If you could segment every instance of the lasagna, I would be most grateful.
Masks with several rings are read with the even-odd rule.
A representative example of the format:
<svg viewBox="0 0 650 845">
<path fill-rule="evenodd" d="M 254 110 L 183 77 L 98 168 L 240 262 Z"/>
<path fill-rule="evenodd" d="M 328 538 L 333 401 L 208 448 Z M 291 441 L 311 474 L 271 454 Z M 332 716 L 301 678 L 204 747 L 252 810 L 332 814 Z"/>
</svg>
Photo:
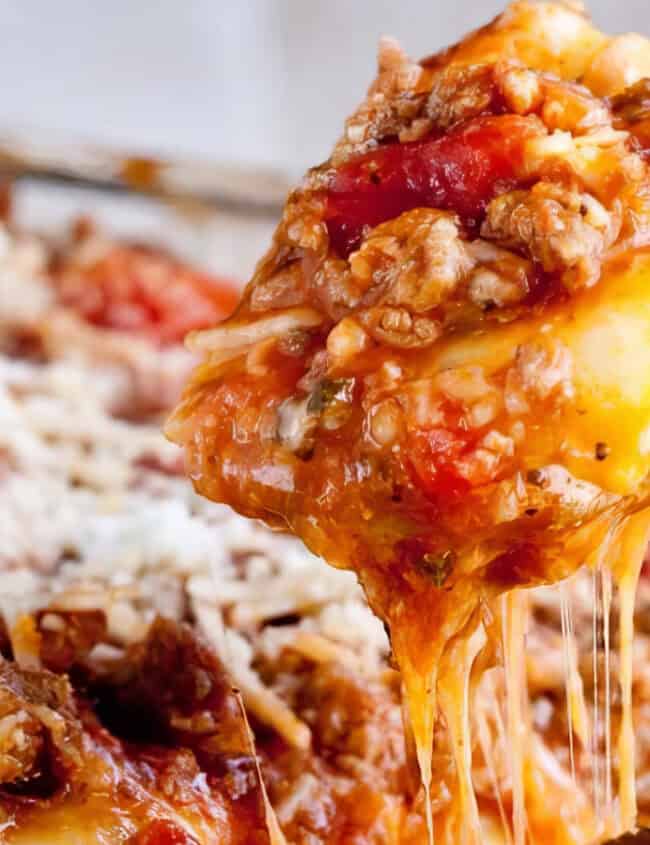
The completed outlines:
<svg viewBox="0 0 650 845">
<path fill-rule="evenodd" d="M 574 806 L 580 841 L 598 840 L 634 827 L 636 818 L 631 690 L 633 597 L 647 545 L 650 400 L 650 308 L 646 288 L 650 274 L 650 180 L 647 123 L 650 42 L 640 36 L 606 37 L 573 4 L 515 2 L 496 20 L 445 51 L 415 63 L 389 38 L 381 42 L 377 78 L 326 163 L 311 170 L 287 201 L 282 220 L 233 317 L 215 328 L 190 334 L 189 349 L 204 356 L 166 430 L 171 439 L 184 447 L 188 473 L 199 493 L 277 528 L 288 528 L 333 565 L 356 571 L 373 610 L 385 623 L 401 678 L 424 793 L 422 801 L 429 834 L 445 842 L 477 842 L 483 839 L 473 768 L 475 699 L 492 666 L 502 664 L 514 842 L 538 837 L 530 806 L 531 779 L 542 778 L 527 731 L 524 660 L 530 586 L 570 582 L 585 564 L 593 580 L 594 708 L 591 736 L 593 788 L 589 807 Z M 582 718 L 574 658 L 567 654 L 570 737 Z M 575 743 L 571 738 L 571 780 L 577 782 Z M 611 680 L 614 626 L 618 680 Z M 612 700 L 621 701 L 620 718 L 612 718 Z M 570 632 L 571 615 L 562 610 L 564 630 Z M 614 592 L 620 616 L 613 626 Z M 545 829 L 542 842 L 561 834 Z"/>
</svg>

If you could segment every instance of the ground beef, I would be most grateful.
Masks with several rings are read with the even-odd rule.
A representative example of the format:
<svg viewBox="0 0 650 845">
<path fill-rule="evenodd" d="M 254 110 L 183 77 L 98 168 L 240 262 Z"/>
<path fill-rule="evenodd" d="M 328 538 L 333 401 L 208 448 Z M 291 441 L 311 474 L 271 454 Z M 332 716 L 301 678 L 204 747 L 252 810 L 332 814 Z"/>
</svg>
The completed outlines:
<svg viewBox="0 0 650 845">
<path fill-rule="evenodd" d="M 603 253 L 617 237 L 620 225 L 593 197 L 564 189 L 552 184 L 540 182 L 530 190 L 518 190 L 500 195 L 489 204 L 486 219 L 482 228 L 482 236 L 503 246 L 520 251 L 541 265 L 545 273 L 559 273 L 565 286 L 571 289 L 591 286 L 599 280 Z"/>
<path fill-rule="evenodd" d="M 3 791 L 26 795 L 49 796 L 65 783 L 69 773 L 79 766 L 81 758 L 81 730 L 70 686 L 65 677 L 46 672 L 22 670 L 12 663 L 1 661 L 0 666 L 0 799 Z"/>
</svg>

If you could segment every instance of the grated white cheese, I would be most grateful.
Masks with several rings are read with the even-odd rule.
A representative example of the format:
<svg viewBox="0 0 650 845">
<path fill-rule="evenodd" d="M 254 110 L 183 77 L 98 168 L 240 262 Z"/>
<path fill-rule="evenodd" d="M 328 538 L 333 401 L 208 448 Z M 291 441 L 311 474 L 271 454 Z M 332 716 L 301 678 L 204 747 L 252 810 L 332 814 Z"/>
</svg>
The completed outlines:
<svg viewBox="0 0 650 845">
<path fill-rule="evenodd" d="M 197 497 L 180 473 L 180 452 L 160 433 L 161 420 L 133 421 L 115 416 L 148 390 L 170 398 L 192 358 L 182 347 L 161 352 L 142 341 L 95 329 L 33 291 L 47 289 L 30 268 L 35 284 L 23 301 L 31 303 L 23 312 L 15 306 L 23 276 L 10 263 L 17 258 L 8 236 L 0 229 L 0 348 L 11 348 L 12 333 L 37 316 L 49 358 L 43 362 L 0 356 L 0 615 L 10 627 L 20 614 L 50 605 L 62 610 L 100 608 L 106 612 L 112 648 L 141 638 L 157 612 L 181 620 L 191 610 L 210 642 L 224 644 L 221 653 L 253 714 L 275 726 L 300 748 L 309 744 L 309 730 L 288 709 L 272 688 L 264 685 L 252 666 L 258 654 L 274 657 L 305 629 L 354 647 L 370 669 L 379 670 L 388 649 L 386 634 L 367 606 L 353 574 L 331 569 L 296 541 Z M 298 620 L 280 628 L 264 628 L 275 617 Z"/>
</svg>

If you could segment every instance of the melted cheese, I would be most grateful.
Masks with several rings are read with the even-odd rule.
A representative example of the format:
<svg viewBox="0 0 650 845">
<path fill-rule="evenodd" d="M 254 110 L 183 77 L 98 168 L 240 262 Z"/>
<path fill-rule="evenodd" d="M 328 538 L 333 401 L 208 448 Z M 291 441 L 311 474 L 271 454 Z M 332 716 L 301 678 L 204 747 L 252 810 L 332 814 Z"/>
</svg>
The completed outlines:
<svg viewBox="0 0 650 845">
<path fill-rule="evenodd" d="M 514 590 L 502 598 L 502 617 L 504 664 L 506 683 L 507 716 L 506 720 L 512 796 L 512 814 L 514 845 L 525 845 L 526 837 L 526 818 L 524 774 L 526 762 L 525 753 L 525 742 L 528 726 L 523 699 L 526 691 L 525 662 L 524 658 L 528 605 L 525 592 L 519 590 Z"/>
<path fill-rule="evenodd" d="M 619 649 L 622 714 L 618 743 L 619 765 L 619 781 L 620 825 L 622 830 L 632 829 L 636 823 L 635 762 L 635 741 L 632 714 L 632 648 L 634 621 L 634 598 L 641 567 L 647 550 L 650 533 L 650 511 L 645 511 L 628 519 L 621 534 L 619 555 L 615 570 L 615 575 L 619 591 Z"/>
<path fill-rule="evenodd" d="M 535 457 L 539 465 L 550 462 L 560 454 L 563 466 L 573 475 L 613 493 L 625 495 L 636 491 L 650 470 L 650 301 L 647 294 L 650 284 L 650 252 L 641 250 L 625 264 L 610 269 L 597 286 L 583 292 L 568 303 L 549 309 L 543 316 L 526 319 L 486 332 L 481 332 L 440 343 L 421 366 L 428 375 L 453 367 L 479 365 L 489 374 L 509 366 L 521 345 L 542 339 L 563 344 L 572 354 L 575 398 L 561 415 L 544 420 L 544 441 Z M 594 461 L 594 444 L 604 441 L 610 449 L 605 461 Z"/>
<path fill-rule="evenodd" d="M 472 782 L 472 749 L 470 727 L 470 678 L 475 659 L 485 645 L 486 635 L 482 626 L 478 624 L 473 632 L 463 632 L 450 643 L 442 660 L 438 685 L 438 696 L 441 712 L 446 722 L 456 768 L 457 786 L 455 800 L 452 841 L 465 845 L 478 845 L 482 840 L 482 834 L 478 806 Z"/>
<path fill-rule="evenodd" d="M 567 704 L 570 726 L 585 749 L 593 742 L 592 761 L 594 782 L 591 800 L 587 800 L 578 784 L 573 761 L 571 776 L 562 773 L 546 751 L 536 746 L 527 711 L 527 687 L 524 659 L 528 606 L 526 590 L 517 589 L 501 598 L 503 668 L 506 681 L 506 712 L 505 739 L 509 753 L 512 811 L 511 820 L 513 845 L 526 845 L 530 830 L 549 829 L 549 842 L 578 843 L 617 836 L 634 826 L 636 819 L 634 764 L 634 733 L 631 704 L 633 615 L 635 589 L 650 535 L 650 509 L 595 531 L 587 562 L 594 570 L 594 641 L 605 643 L 604 672 L 597 669 L 601 661 L 596 652 L 594 684 L 594 725 L 592 729 L 577 659 L 570 608 L 564 593 L 562 602 Z M 434 841 L 430 799 L 436 804 L 437 794 L 429 794 L 434 726 L 438 717 L 444 719 L 456 771 L 450 806 L 436 816 L 436 842 L 476 845 L 485 841 L 472 782 L 471 757 L 471 723 L 475 723 L 488 770 L 492 764 L 485 718 L 471 719 L 471 671 L 489 639 L 483 626 L 474 622 L 462 600 L 440 613 L 446 624 L 437 629 L 426 616 L 394 622 L 393 644 L 403 669 L 405 688 L 429 814 L 430 841 Z M 620 648 L 622 715 L 618 735 L 614 735 L 610 714 L 612 698 L 610 674 L 610 611 L 614 584 L 620 593 Z M 540 804 L 540 795 L 549 788 L 563 795 L 570 786 L 575 798 L 561 820 L 550 821 L 550 807 Z M 612 765 L 614 745 L 619 759 L 618 796 L 614 796 Z M 496 778 L 492 774 L 497 805 L 505 812 Z M 428 648 L 421 647 L 428 635 Z"/>
<path fill-rule="evenodd" d="M 463 597 L 444 593 L 436 609 L 429 606 L 407 608 L 401 600 L 397 601 L 390 620 L 392 647 L 403 677 L 403 687 L 412 728 L 420 774 L 425 794 L 425 805 L 429 843 L 433 842 L 433 821 L 431 813 L 431 800 L 437 797 L 431 794 L 433 739 L 435 723 L 439 713 L 438 691 L 441 664 L 446 651 L 451 645 L 455 637 L 460 636 L 468 626 L 475 609 L 475 597 L 470 588 Z M 449 679 L 443 691 L 446 706 L 449 707 Z M 457 694 L 453 698 L 457 707 L 461 707 L 463 698 Z M 456 720 L 462 731 L 462 712 Z"/>
<path fill-rule="evenodd" d="M 431 800 L 432 760 L 434 727 L 437 714 L 437 664 L 443 649 L 431 656 L 425 669 L 411 662 L 410 656 L 412 652 L 407 643 L 400 644 L 400 634 L 405 634 L 408 640 L 408 628 L 398 624 L 395 629 L 393 644 L 403 677 L 403 690 L 411 726 L 420 776 L 424 792 L 426 822 L 429 845 L 433 845 L 434 833 Z"/>
<path fill-rule="evenodd" d="M 609 39 L 591 25 L 586 17 L 564 5 L 548 3 L 532 3 L 519 1 L 511 4 L 507 11 L 496 20 L 495 24 L 473 34 L 454 51 L 453 60 L 464 63 L 495 61 L 511 58 L 519 61 L 528 67 L 556 74 L 565 79 L 575 79 L 581 77 L 589 66 L 593 57 L 609 43 Z"/>
</svg>

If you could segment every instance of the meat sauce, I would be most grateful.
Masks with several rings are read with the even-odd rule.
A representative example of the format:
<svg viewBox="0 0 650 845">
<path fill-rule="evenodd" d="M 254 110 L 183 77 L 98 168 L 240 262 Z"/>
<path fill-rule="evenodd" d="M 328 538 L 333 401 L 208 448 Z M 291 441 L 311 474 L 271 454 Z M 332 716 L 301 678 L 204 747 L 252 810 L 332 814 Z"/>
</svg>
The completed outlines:
<svg viewBox="0 0 650 845">
<path fill-rule="evenodd" d="M 136 646 L 111 678 L 96 678 L 84 662 L 93 641 L 101 640 L 105 632 L 89 612 L 54 613 L 62 632 L 58 639 L 42 640 L 41 660 L 56 670 L 69 669 L 76 685 L 48 671 L 23 673 L 8 663 L 0 680 L 0 706 L 34 721 L 34 732 L 23 742 L 22 751 L 29 759 L 30 741 L 38 752 L 28 776 L 14 782 L 0 782 L 0 808 L 15 815 L 19 837 L 38 836 L 42 820 L 59 818 L 66 830 L 85 825 L 79 805 L 93 809 L 98 842 L 103 830 L 121 836 L 134 845 L 196 845 L 200 843 L 239 845 L 265 845 L 268 840 L 260 783 L 241 710 L 217 658 L 187 629 L 159 620 L 153 624 L 147 641 Z M 170 677 L 176 682 L 167 689 L 165 685 Z"/>
<path fill-rule="evenodd" d="M 442 554 L 490 523 L 498 483 L 519 471 L 524 487 L 537 455 L 558 458 L 539 420 L 562 418 L 563 376 L 525 399 L 519 411 L 512 411 L 515 372 L 495 367 L 488 384 L 449 385 L 441 404 L 419 380 L 436 360 L 436 353 L 396 349 L 366 343 L 348 362 L 330 354 L 326 379 L 309 388 L 317 357 L 311 351 L 322 339 L 312 331 L 302 333 L 303 353 L 284 353 L 281 343 L 267 341 L 257 376 L 239 359 L 223 365 L 215 378 L 203 374 L 189 400 L 191 404 L 189 465 L 194 484 L 211 498 L 230 502 L 244 512 L 278 523 L 282 517 L 318 551 L 334 561 L 383 559 L 394 572 L 400 558 L 391 554 L 403 531 L 417 538 L 421 529 L 430 542 L 432 520 L 437 521 L 436 554 Z M 479 229 L 491 198 L 529 183 L 525 146 L 541 132 L 538 119 L 510 114 L 472 118 L 446 133 L 410 143 L 389 142 L 332 170 L 323 210 L 330 248 L 341 257 L 350 256 L 370 228 L 416 207 L 429 206 L 456 213 L 470 241 Z M 459 321 L 478 333 L 512 319 L 513 348 L 517 349 L 517 321 L 542 313 L 555 320 L 568 296 L 555 274 L 535 265 L 534 282 L 515 313 L 489 311 Z M 349 383 L 352 399 L 332 423 L 319 417 L 314 397 L 324 384 Z M 291 454 L 282 444 L 282 430 L 273 435 L 273 420 L 284 413 L 290 425 L 309 431 L 304 443 Z M 565 366 L 542 341 L 536 361 L 520 362 L 521 378 L 533 382 L 539 368 Z M 533 506 L 503 527 L 503 534 L 524 532 L 526 537 L 546 528 Z M 476 420 L 467 419 L 467 406 L 479 398 L 475 391 L 483 391 L 485 400 L 501 396 L 494 409 L 478 407 Z M 331 525 L 350 529 L 349 540 L 332 542 Z M 508 433 L 493 451 L 488 442 L 492 430 Z M 305 408 L 285 408 L 291 397 L 305 397 Z M 390 366 L 400 375 L 397 396 L 390 384 Z M 364 538 L 357 543 L 359 518 L 364 526 Z M 535 564 L 531 576 L 538 579 L 539 567 Z M 418 403 L 429 408 L 418 412 Z"/>
<path fill-rule="evenodd" d="M 293 526 L 293 502 L 299 510 L 313 500 L 314 516 L 355 522 L 359 512 L 378 515 L 385 499 L 412 525 L 428 525 L 443 512 L 457 523 L 458 505 L 474 491 L 510 474 L 517 463 L 508 455 L 487 465 L 474 458 L 484 436 L 500 422 L 498 417 L 470 430 L 463 412 L 463 402 L 452 399 L 437 406 L 438 423 L 404 421 L 404 401 L 396 410 L 398 432 L 392 449 L 380 449 L 373 456 L 356 434 L 367 425 L 364 412 L 390 391 L 364 376 L 380 369 L 388 354 L 382 346 L 362 351 L 349 366 L 332 364 L 326 380 L 319 383 L 317 391 L 339 382 L 351 384 L 354 401 L 345 411 L 338 426 L 320 426 L 315 448 L 305 448 L 297 458 L 282 453 L 280 468 L 276 463 L 280 450 L 276 438 L 252 437 L 245 434 L 254 419 L 260 433 L 269 428 L 282 403 L 301 393 L 322 336 L 313 331 L 302 338 L 302 355 L 285 351 L 286 345 L 270 343 L 262 364 L 263 379 L 241 368 L 239 362 L 224 367 L 229 377 L 204 384 L 192 399 L 201 409 L 195 419 L 209 417 L 214 423 L 201 434 L 203 447 L 191 455 L 188 474 L 212 498 L 234 501 L 246 512 L 251 511 L 248 493 L 263 486 L 269 505 L 263 517 L 275 523 L 274 511 L 286 512 Z M 510 114 L 473 119 L 444 136 L 407 144 L 389 143 L 333 171 L 324 215 L 332 248 L 347 257 L 368 228 L 422 204 L 440 207 L 458 214 L 469 232 L 480 226 L 488 202 L 497 193 L 525 183 L 524 144 L 539 131 L 536 122 Z M 530 310 L 561 299 L 565 293 L 554 276 L 539 271 L 523 308 Z M 415 380 L 420 352 L 392 352 L 390 358 Z M 552 402 L 543 400 L 528 413 L 540 416 L 552 409 Z M 465 532 L 469 524 L 463 518 L 454 530 Z M 449 537 L 440 540 L 439 554 L 445 553 Z M 222 474 L 214 469 L 215 463 L 229 469 Z M 330 544 L 317 550 L 332 555 Z M 283 487 L 282 473 L 292 480 Z M 272 491 L 274 476 L 279 489 Z M 479 498 L 475 507 L 486 507 Z M 386 547 L 386 534 L 379 541 Z"/>
</svg>

